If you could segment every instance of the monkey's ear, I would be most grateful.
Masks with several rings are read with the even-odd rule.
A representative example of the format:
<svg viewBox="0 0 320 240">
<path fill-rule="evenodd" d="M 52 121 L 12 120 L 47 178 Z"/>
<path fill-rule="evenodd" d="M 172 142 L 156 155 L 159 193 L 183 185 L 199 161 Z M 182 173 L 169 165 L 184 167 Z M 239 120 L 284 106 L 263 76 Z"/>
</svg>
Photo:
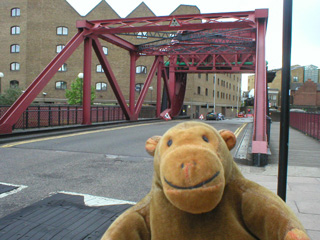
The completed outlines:
<svg viewBox="0 0 320 240">
<path fill-rule="evenodd" d="M 219 133 L 224 140 L 229 150 L 232 150 L 236 144 L 236 137 L 233 132 L 232 132 L 228 130 L 223 130 L 225 129 L 221 130 L 220 129 Z"/>
<path fill-rule="evenodd" d="M 154 156 L 155 150 L 157 145 L 161 138 L 161 136 L 154 136 L 150 138 L 146 141 L 145 147 L 147 152 L 152 156 Z"/>
</svg>

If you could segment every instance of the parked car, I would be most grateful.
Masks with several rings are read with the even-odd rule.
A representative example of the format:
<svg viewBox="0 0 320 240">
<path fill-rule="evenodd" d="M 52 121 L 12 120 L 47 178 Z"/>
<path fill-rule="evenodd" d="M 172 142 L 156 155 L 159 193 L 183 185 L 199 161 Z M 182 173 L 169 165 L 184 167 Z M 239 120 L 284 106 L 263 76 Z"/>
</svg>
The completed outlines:
<svg viewBox="0 0 320 240">
<path fill-rule="evenodd" d="M 218 120 L 218 114 L 214 112 L 209 112 L 208 114 L 207 112 L 206 119 L 207 120 Z"/>
<path fill-rule="evenodd" d="M 239 118 L 243 118 L 244 116 L 244 112 L 239 112 L 237 117 Z"/>
<path fill-rule="evenodd" d="M 218 120 L 224 120 L 225 118 L 225 117 L 222 113 L 218 113 Z"/>
</svg>

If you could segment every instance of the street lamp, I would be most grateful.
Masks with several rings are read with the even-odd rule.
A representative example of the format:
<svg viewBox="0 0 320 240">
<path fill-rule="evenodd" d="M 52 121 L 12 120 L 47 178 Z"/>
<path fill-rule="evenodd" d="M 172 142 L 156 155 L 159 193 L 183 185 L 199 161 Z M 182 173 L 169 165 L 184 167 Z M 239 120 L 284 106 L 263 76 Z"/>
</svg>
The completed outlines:
<svg viewBox="0 0 320 240">
<path fill-rule="evenodd" d="M 83 75 L 84 77 L 83 73 L 79 73 L 78 76 L 78 78 L 83 79 Z"/>
<path fill-rule="evenodd" d="M 79 73 L 78 75 L 78 79 L 79 77 L 82 81 L 81 81 L 80 96 L 80 104 L 84 103 L 83 102 L 83 81 L 84 74 L 83 73 Z"/>
<path fill-rule="evenodd" d="M 0 72 L 0 95 L 1 93 L 1 80 L 4 76 L 3 72 Z"/>
</svg>

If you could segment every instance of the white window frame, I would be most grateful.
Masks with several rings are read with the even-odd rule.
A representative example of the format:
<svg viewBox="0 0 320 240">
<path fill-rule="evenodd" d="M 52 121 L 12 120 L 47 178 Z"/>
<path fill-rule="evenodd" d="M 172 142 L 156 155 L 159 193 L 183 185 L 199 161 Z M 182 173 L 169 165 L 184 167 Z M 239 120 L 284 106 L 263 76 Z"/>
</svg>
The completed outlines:
<svg viewBox="0 0 320 240">
<path fill-rule="evenodd" d="M 100 82 L 96 83 L 96 91 L 107 91 L 107 83 L 103 82 Z"/>
<path fill-rule="evenodd" d="M 10 47 L 10 53 L 20 53 L 20 45 L 18 44 L 12 44 Z"/>
<path fill-rule="evenodd" d="M 60 26 L 56 28 L 56 34 L 58 35 L 67 36 L 68 34 L 68 27 L 62 26 Z"/>
<path fill-rule="evenodd" d="M 11 17 L 19 17 L 20 15 L 20 8 L 12 8 L 11 11 Z"/>
<path fill-rule="evenodd" d="M 63 90 L 67 89 L 67 82 L 63 81 L 57 81 L 55 84 L 55 89 L 58 90 Z"/>
<path fill-rule="evenodd" d="M 20 35 L 21 31 L 20 27 L 18 26 L 12 26 L 10 30 L 11 31 L 11 35 Z"/>
<path fill-rule="evenodd" d="M 138 65 L 140 66 L 136 66 L 136 74 L 146 74 L 147 72 L 147 67 L 143 65 Z"/>
<path fill-rule="evenodd" d="M 10 65 L 10 70 L 13 71 L 20 71 L 20 64 L 17 62 L 12 62 Z"/>
</svg>

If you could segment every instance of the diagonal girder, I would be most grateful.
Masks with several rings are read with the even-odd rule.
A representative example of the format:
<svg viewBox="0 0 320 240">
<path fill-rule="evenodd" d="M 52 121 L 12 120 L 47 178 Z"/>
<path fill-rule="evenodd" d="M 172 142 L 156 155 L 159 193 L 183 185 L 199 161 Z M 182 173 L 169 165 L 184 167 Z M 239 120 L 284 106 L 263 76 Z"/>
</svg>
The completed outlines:
<svg viewBox="0 0 320 240">
<path fill-rule="evenodd" d="M 0 133 L 11 133 L 13 125 L 17 122 L 19 118 L 22 114 L 55 74 L 58 70 L 66 61 L 84 40 L 85 31 L 79 30 L 77 34 L 70 40 L 62 50 L 48 65 L 39 75 L 28 87 L 24 92 L 5 113 L 0 120 Z"/>
<path fill-rule="evenodd" d="M 122 109 L 127 119 L 131 119 L 130 118 L 133 113 L 131 113 L 127 105 L 126 101 L 118 84 L 116 78 L 108 61 L 104 53 L 103 52 L 102 47 L 97 37 L 93 37 L 93 47 L 102 67 L 112 89 L 118 101 L 118 102 Z"/>
</svg>

